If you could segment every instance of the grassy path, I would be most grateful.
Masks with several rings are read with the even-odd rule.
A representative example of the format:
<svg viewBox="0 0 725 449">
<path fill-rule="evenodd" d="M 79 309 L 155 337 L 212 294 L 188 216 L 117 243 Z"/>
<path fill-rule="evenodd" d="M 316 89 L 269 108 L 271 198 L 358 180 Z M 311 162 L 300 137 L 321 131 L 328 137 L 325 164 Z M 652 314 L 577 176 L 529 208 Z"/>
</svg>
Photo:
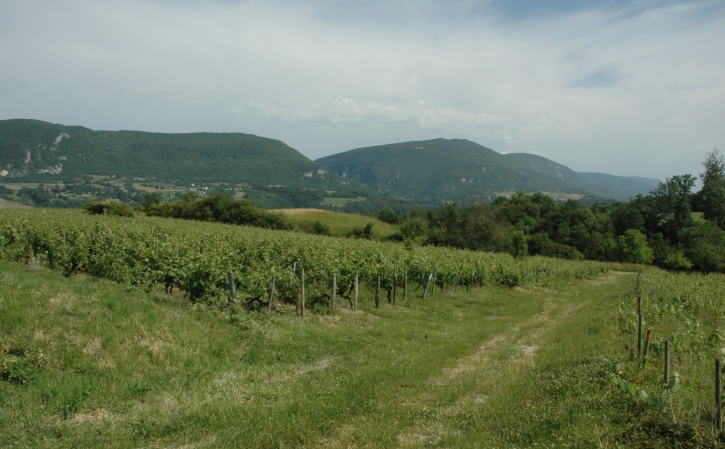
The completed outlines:
<svg viewBox="0 0 725 449">
<path fill-rule="evenodd" d="M 631 288 L 632 276 L 613 273 L 593 281 L 577 281 L 528 290 L 484 288 L 455 295 L 438 292 L 429 300 L 412 299 L 398 307 L 372 308 L 371 298 L 364 296 L 360 313 L 343 310 L 340 317 L 310 316 L 302 322 L 284 307 L 269 316 L 252 315 L 235 324 L 215 312 L 191 308 L 183 298 L 142 293 L 84 277 L 67 279 L 42 269 L 34 272 L 15 264 L 0 264 L 0 343 L 5 371 L 23 366 L 23 382 L 0 381 L 0 446 L 22 447 L 470 447 L 530 447 L 533 443 L 553 447 L 597 445 L 596 428 L 606 435 L 610 420 L 581 407 L 603 394 L 597 380 L 608 361 L 600 357 L 613 349 L 606 320 L 614 316 L 618 300 Z"/>
</svg>

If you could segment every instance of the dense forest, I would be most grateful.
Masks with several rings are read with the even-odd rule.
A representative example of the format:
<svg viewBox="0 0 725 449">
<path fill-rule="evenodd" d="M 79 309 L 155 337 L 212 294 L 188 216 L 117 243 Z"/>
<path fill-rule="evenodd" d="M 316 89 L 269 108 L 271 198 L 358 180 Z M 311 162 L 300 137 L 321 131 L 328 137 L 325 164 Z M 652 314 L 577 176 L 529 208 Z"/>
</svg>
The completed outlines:
<svg viewBox="0 0 725 449">
<path fill-rule="evenodd" d="M 509 198 L 499 197 L 492 204 L 480 203 L 461 205 L 454 202 L 432 210 L 418 209 L 402 214 L 386 207 L 378 214 L 381 220 L 401 225 L 400 239 L 417 243 L 493 251 L 505 251 L 520 257 L 536 254 L 560 258 L 641 263 L 652 263 L 668 269 L 694 269 L 704 272 L 725 271 L 725 162 L 716 149 L 707 155 L 701 177 L 702 187 L 698 193 L 693 193 L 697 178 L 689 174 L 674 176 L 663 181 L 648 195 L 639 195 L 628 202 L 584 206 L 573 200 L 559 205 L 548 196 L 538 193 L 530 195 L 518 192 Z"/>
</svg>

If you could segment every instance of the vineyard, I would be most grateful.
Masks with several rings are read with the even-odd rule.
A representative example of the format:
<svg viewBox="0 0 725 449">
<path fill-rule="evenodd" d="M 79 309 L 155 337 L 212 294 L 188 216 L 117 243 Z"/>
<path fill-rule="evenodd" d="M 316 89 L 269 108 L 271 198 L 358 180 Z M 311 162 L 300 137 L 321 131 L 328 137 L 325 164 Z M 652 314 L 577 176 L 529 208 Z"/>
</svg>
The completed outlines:
<svg viewBox="0 0 725 449">
<path fill-rule="evenodd" d="M 617 377 L 628 380 L 631 404 L 639 409 L 637 422 L 669 426 L 673 432 L 717 438 L 714 396 L 715 384 L 714 375 L 715 359 L 725 356 L 725 340 L 723 332 L 723 319 L 725 315 L 725 302 L 722 298 L 724 277 L 717 274 L 708 275 L 672 273 L 659 270 L 650 270 L 642 273 L 640 286 L 643 332 L 651 333 L 648 356 L 638 357 L 637 336 L 638 321 L 637 304 L 634 296 L 625 297 L 620 304 L 617 322 L 621 347 L 629 350 L 629 360 L 623 357 L 616 371 Z M 668 380 L 663 380 L 663 363 L 665 359 L 665 340 L 671 355 L 672 374 Z M 635 397 L 643 394 L 645 400 Z"/>
<path fill-rule="evenodd" d="M 380 278 L 380 288 L 390 295 L 394 288 L 408 282 L 421 296 L 427 288 L 468 288 L 480 285 L 518 286 L 539 284 L 550 278 L 583 278 L 606 272 L 606 264 L 571 262 L 537 257 L 515 260 L 512 256 L 436 247 L 421 247 L 356 239 L 335 238 L 228 225 L 148 217 L 122 218 L 84 215 L 76 211 L 24 210 L 4 213 L 0 218 L 0 259 L 10 261 L 34 261 L 64 274 L 85 273 L 146 290 L 160 284 L 172 289 L 176 286 L 193 301 L 201 300 L 223 302 L 229 299 L 229 273 L 233 273 L 235 286 L 248 300 L 264 298 L 269 294 L 270 281 L 274 276 L 276 300 L 295 303 L 300 296 L 302 269 L 305 274 L 305 291 L 310 305 L 326 301 L 331 295 L 333 274 L 336 278 L 337 295 L 349 299 L 356 276 L 363 285 L 373 286 Z"/>
</svg>

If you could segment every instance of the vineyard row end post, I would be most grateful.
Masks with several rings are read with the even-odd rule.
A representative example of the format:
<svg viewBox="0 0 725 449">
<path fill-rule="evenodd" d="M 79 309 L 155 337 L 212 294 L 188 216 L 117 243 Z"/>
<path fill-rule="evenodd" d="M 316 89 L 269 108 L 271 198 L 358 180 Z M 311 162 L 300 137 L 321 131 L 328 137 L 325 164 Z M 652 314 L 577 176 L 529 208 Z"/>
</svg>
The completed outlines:
<svg viewBox="0 0 725 449">
<path fill-rule="evenodd" d="M 641 313 L 639 313 L 638 316 L 638 342 L 637 346 L 638 350 L 638 357 L 641 357 L 642 343 L 642 336 L 643 318 Z"/>
<path fill-rule="evenodd" d="M 268 312 L 271 313 L 272 309 L 275 286 L 276 275 L 273 275 L 272 280 L 270 285 L 269 294 L 268 308 Z"/>
<path fill-rule="evenodd" d="M 236 290 L 235 281 L 233 273 L 230 270 L 228 273 L 229 288 L 230 290 L 230 296 L 232 300 L 236 300 Z"/>
<path fill-rule="evenodd" d="M 379 308 L 380 296 L 380 277 L 379 274 L 376 278 L 375 297 L 375 308 Z"/>
<path fill-rule="evenodd" d="M 433 273 L 430 273 L 427 281 L 425 287 L 423 294 L 423 299 L 425 299 L 427 295 L 428 290 L 432 279 L 433 277 Z"/>
<path fill-rule="evenodd" d="M 336 295 L 337 291 L 336 274 L 333 274 L 332 289 L 332 309 L 333 317 L 336 313 Z"/>
<path fill-rule="evenodd" d="M 669 345 L 669 340 L 665 340 L 664 355 L 664 384 L 667 385 L 669 384 L 669 366 L 670 362 Z"/>
<path fill-rule="evenodd" d="M 299 308 L 300 317 L 304 318 L 305 300 L 305 275 L 304 268 L 302 268 L 301 271 L 301 292 Z"/>
<path fill-rule="evenodd" d="M 359 284 L 359 271 L 356 271 L 355 275 L 354 292 L 354 311 L 357 312 L 358 308 L 358 304 Z"/>
</svg>

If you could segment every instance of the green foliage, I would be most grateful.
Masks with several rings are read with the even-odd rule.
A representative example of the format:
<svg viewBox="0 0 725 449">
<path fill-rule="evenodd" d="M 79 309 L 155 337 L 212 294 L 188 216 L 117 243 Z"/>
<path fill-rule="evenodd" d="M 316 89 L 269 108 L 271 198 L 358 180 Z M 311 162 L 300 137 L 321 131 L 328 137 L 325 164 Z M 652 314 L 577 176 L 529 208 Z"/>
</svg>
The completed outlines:
<svg viewBox="0 0 725 449">
<path fill-rule="evenodd" d="M 618 257 L 620 262 L 623 262 L 647 264 L 653 262 L 653 253 L 650 247 L 648 246 L 646 236 L 639 231 L 634 229 L 630 229 L 623 235 L 619 237 L 617 241 L 618 245 Z"/>
<path fill-rule="evenodd" d="M 665 183 L 660 183 L 656 189 L 652 192 L 652 208 L 654 223 L 650 224 L 649 229 L 653 229 L 662 233 L 665 238 L 671 241 L 677 241 L 679 231 L 693 225 L 691 202 L 692 196 L 691 190 L 694 186 L 696 178 L 687 174 L 680 176 L 675 176 L 666 179 Z"/>
<path fill-rule="evenodd" d="M 528 247 L 526 237 L 524 234 L 524 232 L 519 230 L 519 231 L 514 232 L 512 239 L 512 246 L 511 253 L 514 258 L 520 259 L 526 257 L 528 253 Z"/>
<path fill-rule="evenodd" d="M 682 250 L 674 250 L 666 255 L 664 259 L 661 263 L 662 267 L 673 270 L 687 270 L 691 269 L 693 265 L 691 261 L 687 258 Z"/>
<path fill-rule="evenodd" d="M 400 217 L 395 211 L 388 207 L 385 207 L 379 212 L 378 217 L 381 221 L 391 224 L 398 224 L 400 221 Z"/>
<path fill-rule="evenodd" d="M 460 278 L 463 285 L 469 285 L 471 272 L 486 282 L 508 285 L 534 284 L 550 277 L 581 277 L 603 272 L 606 267 L 598 264 L 570 263 L 537 258 L 515 261 L 511 256 L 433 247 L 412 247 L 363 239 L 332 238 L 218 224 L 139 217 L 131 221 L 119 218 L 96 216 L 82 218 L 79 214 L 28 210 L 8 212 L 0 223 L 0 259 L 22 261 L 41 258 L 48 266 L 65 274 L 87 273 L 148 290 L 157 284 L 175 285 L 192 299 L 208 298 L 213 302 L 227 297 L 227 272 L 232 271 L 239 281 L 239 288 L 253 297 L 265 297 L 270 277 L 276 274 L 276 290 L 281 298 L 295 298 L 300 290 L 299 268 L 305 268 L 308 298 L 320 298 L 327 294 L 332 273 L 337 273 L 340 291 L 348 291 L 358 270 L 365 283 L 380 275 L 386 288 L 392 287 L 394 274 L 408 271 L 410 282 L 421 282 L 435 270 L 442 277 Z M 370 225 L 364 235 L 373 231 Z"/>
<path fill-rule="evenodd" d="M 548 235 L 545 233 L 538 233 L 527 237 L 527 247 L 530 254 L 572 260 L 578 260 L 583 259 L 583 255 L 574 247 L 557 243 L 549 239 Z"/>
<path fill-rule="evenodd" d="M 725 271 L 725 253 L 722 248 L 725 248 L 725 231 L 721 230 L 715 223 L 708 221 L 699 221 L 693 226 L 685 229 L 680 233 L 680 237 L 684 250 L 684 254 L 692 263 L 695 269 L 699 270 L 705 273 L 716 271 L 722 272 Z"/>
<path fill-rule="evenodd" d="M 84 205 L 83 208 L 86 213 L 93 215 L 109 215 L 123 217 L 133 217 L 134 214 L 132 209 L 125 204 L 116 202 L 98 203 L 100 202 L 89 202 Z"/>
<path fill-rule="evenodd" d="M 373 239 L 373 231 L 374 223 L 369 223 L 361 228 L 357 228 L 352 230 L 349 234 L 350 237 L 366 239 L 370 240 Z"/>
<path fill-rule="evenodd" d="M 719 153 L 717 149 L 707 154 L 706 160 L 702 163 L 706 171 L 701 176 L 703 186 L 700 193 L 700 207 L 704 213 L 704 218 L 713 222 L 718 225 L 721 229 L 725 229 L 725 161 Z"/>
<path fill-rule="evenodd" d="M 305 232 L 318 235 L 323 235 L 330 236 L 331 234 L 330 226 L 323 223 L 318 219 L 313 221 L 304 220 L 299 223 L 299 229 Z"/>
<path fill-rule="evenodd" d="M 236 201 L 222 194 L 216 195 L 195 200 L 190 200 L 173 203 L 155 204 L 151 201 L 144 209 L 147 215 L 192 220 L 217 222 L 240 225 L 248 225 L 272 229 L 279 229 L 292 230 L 292 224 L 285 217 L 280 214 L 271 213 L 257 207 L 253 202 L 246 200 Z"/>
<path fill-rule="evenodd" d="M 400 232 L 404 239 L 412 241 L 416 241 L 421 238 L 426 236 L 429 225 L 425 219 L 421 218 L 412 218 L 400 224 Z"/>
</svg>

